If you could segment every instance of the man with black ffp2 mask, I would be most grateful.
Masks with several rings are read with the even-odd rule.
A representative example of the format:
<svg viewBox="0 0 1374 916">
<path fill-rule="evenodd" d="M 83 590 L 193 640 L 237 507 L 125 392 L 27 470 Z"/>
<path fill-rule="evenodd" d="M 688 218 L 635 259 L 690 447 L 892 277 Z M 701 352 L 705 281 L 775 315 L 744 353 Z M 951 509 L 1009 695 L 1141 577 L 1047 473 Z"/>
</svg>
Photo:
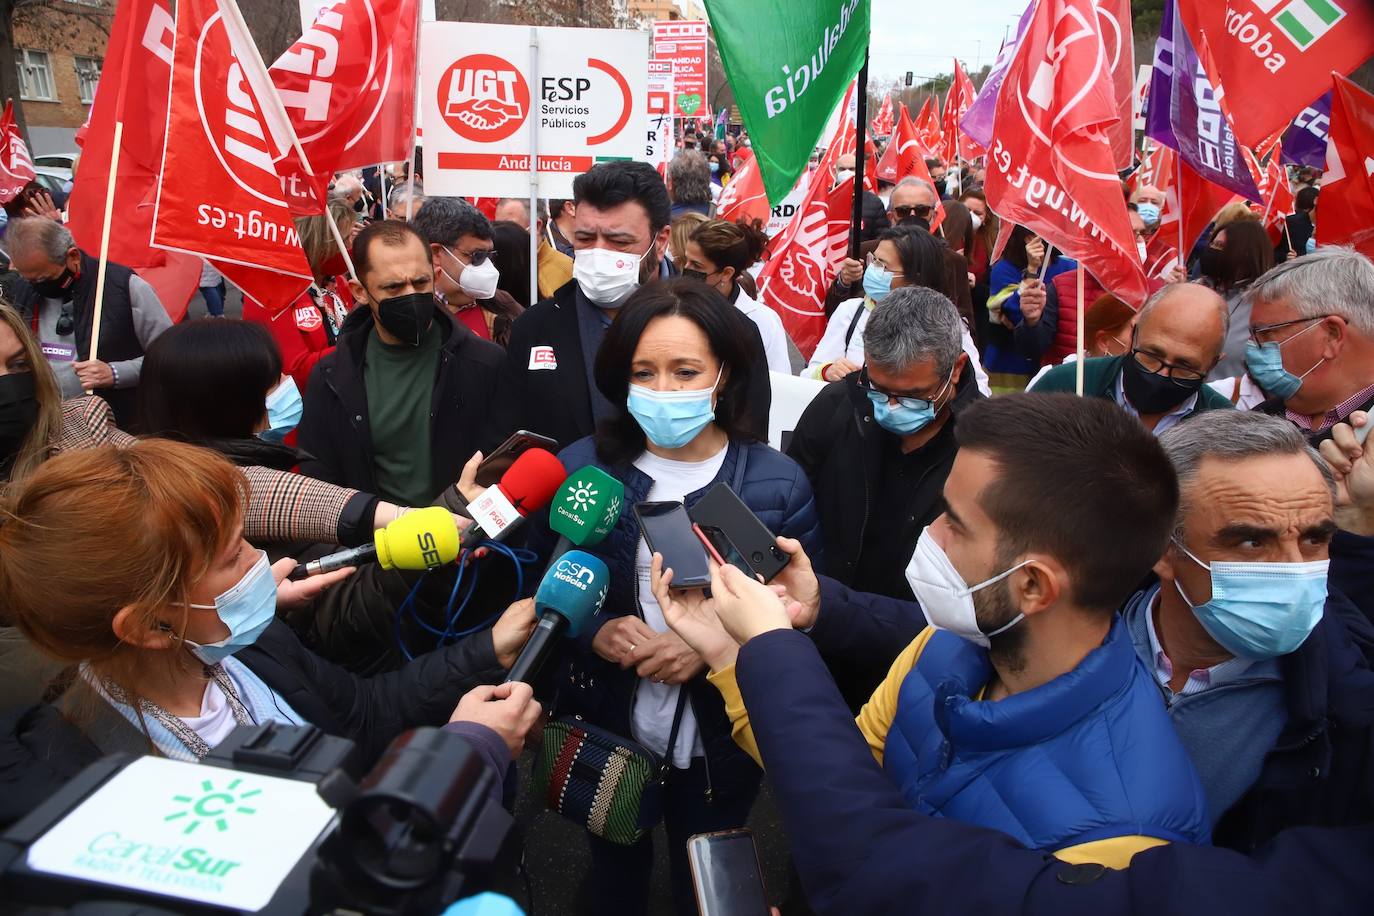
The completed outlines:
<svg viewBox="0 0 1374 916">
<path fill-rule="evenodd" d="M 406 223 L 390 219 L 367 226 L 354 241 L 353 258 L 359 280 L 349 284 L 357 306 L 342 326 L 335 351 L 318 362 L 309 379 L 299 431 L 299 447 L 312 456 L 302 464 L 302 471 L 319 479 L 375 493 L 404 505 L 426 505 L 460 476 L 462 465 L 477 449 L 478 437 L 485 428 L 502 352 L 495 344 L 481 340 L 435 305 L 432 254 L 420 235 Z"/>
<path fill-rule="evenodd" d="M 1198 411 L 1233 407 L 1227 398 L 1202 382 L 1220 358 L 1230 318 L 1225 301 L 1212 290 L 1198 284 L 1179 283 L 1167 286 L 1151 297 L 1139 312 L 1129 351 L 1122 356 L 1093 358 L 1085 360 L 1083 394 L 1110 399 L 1139 418 L 1157 436 Z M 1067 362 L 1050 370 L 1032 387 L 1035 392 L 1074 392 L 1077 366 Z"/>
</svg>

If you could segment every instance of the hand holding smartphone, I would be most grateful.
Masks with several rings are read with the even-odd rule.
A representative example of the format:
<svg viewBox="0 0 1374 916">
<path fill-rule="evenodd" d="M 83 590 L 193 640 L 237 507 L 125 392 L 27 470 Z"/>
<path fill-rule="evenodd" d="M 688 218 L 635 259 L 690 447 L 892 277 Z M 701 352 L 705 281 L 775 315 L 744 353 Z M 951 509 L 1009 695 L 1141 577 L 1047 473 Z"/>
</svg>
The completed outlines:
<svg viewBox="0 0 1374 916">
<path fill-rule="evenodd" d="M 701 916 L 769 916 L 770 911 L 752 830 L 740 829 L 692 836 L 688 842 L 688 855 L 696 897 Z"/>
<path fill-rule="evenodd" d="M 682 502 L 642 502 L 635 505 L 634 512 L 651 553 L 660 553 L 663 558 L 663 568 L 673 570 L 671 590 L 704 588 L 710 585 L 710 573 L 706 552 L 693 529 L 692 523 Z"/>
</svg>

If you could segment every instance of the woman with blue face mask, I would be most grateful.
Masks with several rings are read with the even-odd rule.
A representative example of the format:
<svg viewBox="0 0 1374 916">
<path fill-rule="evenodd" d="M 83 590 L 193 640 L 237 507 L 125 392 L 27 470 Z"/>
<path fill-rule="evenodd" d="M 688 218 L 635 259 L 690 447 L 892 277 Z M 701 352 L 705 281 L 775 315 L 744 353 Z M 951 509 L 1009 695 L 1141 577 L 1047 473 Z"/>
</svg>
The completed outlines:
<svg viewBox="0 0 1374 916">
<path fill-rule="evenodd" d="M 302 412 L 301 394 L 291 376 L 285 375 L 275 342 L 265 328 L 254 322 L 201 319 L 177 324 L 150 346 L 144 360 L 149 372 L 148 383 L 139 385 L 140 432 L 188 441 L 215 449 L 240 466 L 259 465 L 288 470 L 300 462 L 292 434 Z"/>
<path fill-rule="evenodd" d="M 481 683 L 496 683 L 513 661 L 534 622 L 525 602 L 515 605 L 491 631 L 482 632 L 377 678 L 364 678 L 329 664 L 308 650 L 277 615 L 301 607 L 352 569 L 295 582 L 285 579 L 295 560 L 269 564 L 266 555 L 243 539 L 247 487 L 238 469 L 209 449 L 153 438 L 122 448 L 111 446 L 61 453 L 5 493 L 0 517 L 0 605 L 30 643 L 73 674 L 50 687 L 51 700 L 9 720 L 0 770 L 0 824 L 35 805 L 88 763 L 115 749 L 196 762 L 239 727 L 271 723 L 310 725 L 358 743 L 356 765 L 365 772 L 394 738 L 409 728 L 469 719 L 458 728 L 480 754 L 505 771 L 538 712 L 526 687 L 503 698 L 486 687 L 480 696 L 497 700 L 455 708 L 463 694 Z M 81 557 L 53 574 L 59 557 Z"/>
<path fill-rule="evenodd" d="M 558 712 L 581 715 L 586 721 L 662 755 L 669 764 L 663 804 L 676 912 L 696 913 L 684 845 L 689 835 L 743 826 L 759 786 L 760 770 L 733 742 L 720 695 L 708 684 L 703 660 L 669 629 L 649 586 L 650 553 L 632 510 L 641 501 L 678 501 L 690 508 L 715 483 L 728 485 L 772 532 L 820 548 L 812 490 L 800 466 L 758 440 L 746 421 L 750 374 L 765 370 L 746 345 L 749 322 L 720 292 L 695 279 L 683 278 L 642 286 L 623 306 L 597 354 L 594 381 L 614 409 L 595 435 L 572 444 L 559 457 L 570 472 L 594 464 L 625 484 L 624 507 L 608 539 L 588 549 L 608 564 L 611 586 L 602 611 L 574 645 L 562 682 Z M 586 896 L 595 912 L 646 913 L 653 859 L 652 839 L 626 848 L 589 835 L 592 861 Z M 542 525 L 532 534 L 531 547 L 547 553 L 554 539 Z"/>
</svg>

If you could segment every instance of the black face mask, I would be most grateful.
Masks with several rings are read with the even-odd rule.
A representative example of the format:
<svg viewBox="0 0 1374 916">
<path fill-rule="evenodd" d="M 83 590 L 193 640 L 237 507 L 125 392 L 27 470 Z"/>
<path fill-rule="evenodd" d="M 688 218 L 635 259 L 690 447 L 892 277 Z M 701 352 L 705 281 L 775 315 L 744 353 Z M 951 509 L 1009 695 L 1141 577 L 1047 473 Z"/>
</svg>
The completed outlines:
<svg viewBox="0 0 1374 916">
<path fill-rule="evenodd" d="M 683 268 L 680 273 L 684 278 L 688 278 L 705 283 L 707 278 L 708 274 L 702 271 L 688 268 Z"/>
<path fill-rule="evenodd" d="M 38 415 L 35 380 L 32 372 L 20 372 L 0 376 L 0 467 L 4 467 L 19 450 L 35 423 Z"/>
<path fill-rule="evenodd" d="M 896 225 L 910 227 L 916 227 L 929 232 L 930 228 L 928 219 L 913 214 L 898 220 Z"/>
<path fill-rule="evenodd" d="M 1142 414 L 1158 414 L 1168 412 L 1199 391 L 1204 381 L 1200 379 L 1184 382 L 1177 382 L 1163 375 L 1149 372 L 1142 367 L 1132 355 L 1127 355 L 1123 368 L 1123 390 L 1132 405 Z"/>
<path fill-rule="evenodd" d="M 406 346 L 417 347 L 432 322 L 435 308 L 435 298 L 431 292 L 418 292 L 379 300 L 377 315 L 380 326 Z"/>
<path fill-rule="evenodd" d="M 73 297 L 74 291 L 75 276 L 69 268 L 64 267 L 62 272 L 56 277 L 34 281 L 30 284 L 38 295 L 47 299 L 58 299 L 70 301 Z"/>
<path fill-rule="evenodd" d="M 1209 247 L 1202 251 L 1199 257 L 1199 265 L 1202 275 L 1219 282 L 1222 278 L 1222 250 Z"/>
</svg>

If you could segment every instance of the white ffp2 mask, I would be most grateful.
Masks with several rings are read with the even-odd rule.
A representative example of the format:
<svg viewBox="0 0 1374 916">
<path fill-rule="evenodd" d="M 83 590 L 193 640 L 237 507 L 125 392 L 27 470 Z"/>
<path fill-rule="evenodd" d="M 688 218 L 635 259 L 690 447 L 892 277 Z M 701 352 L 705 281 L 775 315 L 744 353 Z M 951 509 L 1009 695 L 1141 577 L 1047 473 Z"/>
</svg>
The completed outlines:
<svg viewBox="0 0 1374 916">
<path fill-rule="evenodd" d="M 978 626 L 973 598 L 974 593 L 1005 578 L 1030 561 L 1024 561 L 998 575 L 972 586 L 967 585 L 927 527 L 921 533 L 914 554 L 905 571 L 907 581 L 929 624 L 938 629 L 946 630 L 984 648 L 990 647 L 990 638 L 1008 630 L 1025 618 L 1020 614 L 991 633 L 984 634 Z"/>
<path fill-rule="evenodd" d="M 602 248 L 581 249 L 574 252 L 574 277 L 583 293 L 591 301 L 604 308 L 619 308 L 638 287 L 641 261 L 654 249 L 652 244 L 644 254 L 639 256 L 628 253 Z"/>
</svg>

